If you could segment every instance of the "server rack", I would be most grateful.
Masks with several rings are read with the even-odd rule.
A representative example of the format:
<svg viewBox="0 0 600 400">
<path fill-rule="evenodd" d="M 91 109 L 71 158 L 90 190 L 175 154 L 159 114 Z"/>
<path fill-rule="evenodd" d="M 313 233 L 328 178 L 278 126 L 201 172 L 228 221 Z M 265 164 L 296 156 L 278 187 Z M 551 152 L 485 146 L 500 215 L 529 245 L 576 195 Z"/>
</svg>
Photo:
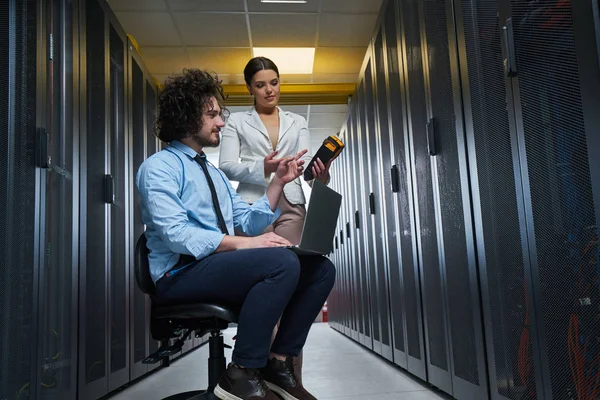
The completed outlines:
<svg viewBox="0 0 600 400">
<path fill-rule="evenodd" d="M 600 190 L 597 131 L 600 121 L 596 111 L 599 102 L 599 7 L 597 3 L 548 0 L 526 3 L 513 0 L 456 0 L 452 1 L 392 0 L 385 3 L 359 78 L 348 116 L 348 142 L 357 149 L 352 164 L 366 165 L 354 179 L 358 203 L 353 206 L 351 198 L 343 200 L 359 211 L 360 220 L 370 217 L 360 205 L 369 205 L 369 194 L 379 189 L 386 208 L 379 223 L 376 218 L 361 227 L 364 244 L 351 240 L 354 254 L 364 254 L 364 264 L 358 263 L 359 299 L 366 297 L 371 315 L 364 314 L 376 352 L 383 354 L 387 320 L 391 325 L 394 362 L 458 398 L 511 398 L 595 398 L 600 354 L 597 305 L 599 297 L 597 219 Z M 373 231 L 377 222 L 388 228 L 386 239 L 378 243 Z M 389 293 L 391 318 L 386 313 L 386 289 Z M 399 225 L 403 234 L 392 235 Z M 363 267 L 366 281 L 359 282 Z"/>
</svg>

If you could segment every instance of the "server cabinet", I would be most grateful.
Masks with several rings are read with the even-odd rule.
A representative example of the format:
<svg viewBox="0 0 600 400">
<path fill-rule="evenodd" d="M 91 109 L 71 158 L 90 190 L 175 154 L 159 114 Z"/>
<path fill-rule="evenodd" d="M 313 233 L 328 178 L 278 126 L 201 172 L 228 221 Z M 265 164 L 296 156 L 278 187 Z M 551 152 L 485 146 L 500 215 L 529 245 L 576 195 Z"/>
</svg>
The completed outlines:
<svg viewBox="0 0 600 400">
<path fill-rule="evenodd" d="M 129 382 L 129 319 L 127 306 L 129 294 L 129 247 L 126 239 L 128 235 L 129 199 L 127 194 L 128 176 L 126 144 L 128 140 L 125 122 L 126 109 L 125 100 L 126 74 L 125 36 L 105 2 L 94 0 L 82 2 L 82 17 L 83 27 L 81 47 L 83 92 L 82 97 L 81 145 L 82 165 L 80 209 L 85 218 L 81 218 L 80 287 L 80 376 L 79 397 L 99 397 Z"/>
<path fill-rule="evenodd" d="M 395 240 L 399 258 L 397 266 L 390 265 L 390 303 L 394 317 L 394 343 L 395 349 L 394 362 L 400 365 L 405 364 L 408 371 L 422 379 L 426 379 L 425 352 L 423 337 L 423 317 L 421 305 L 421 295 L 415 225 L 411 176 L 406 92 L 405 69 L 402 42 L 400 36 L 400 7 L 398 1 L 389 1 L 384 19 L 387 81 L 386 87 L 387 93 L 385 100 L 379 100 L 380 104 L 388 104 L 390 163 L 394 163 L 386 172 L 390 174 L 391 182 L 385 190 L 395 193 L 391 199 L 392 209 L 388 213 L 388 220 L 391 225 L 393 220 L 397 221 L 396 235 L 388 241 Z M 395 332 L 403 332 L 401 336 Z"/>
<path fill-rule="evenodd" d="M 414 183 L 413 188 L 415 204 L 417 239 L 421 280 L 427 359 L 428 381 L 448 393 L 452 393 L 448 354 L 448 336 L 446 314 L 438 245 L 438 228 L 436 222 L 436 211 L 434 193 L 432 164 L 428 148 L 427 127 L 428 123 L 426 90 L 424 76 L 423 53 L 426 49 L 422 49 L 420 0 L 407 0 L 402 2 L 400 24 L 403 42 L 405 73 L 409 122 L 409 137 L 411 152 L 411 171 Z"/>
<path fill-rule="evenodd" d="M 389 156 L 384 158 L 382 154 L 382 134 L 387 131 L 387 119 L 384 126 L 379 112 L 379 96 L 385 94 L 385 73 L 383 39 L 383 32 L 379 28 L 371 47 L 372 63 L 370 76 L 365 76 L 367 94 L 366 97 L 367 101 L 368 143 L 366 147 L 368 151 L 370 190 L 370 212 L 372 216 L 372 236 L 375 265 L 376 269 L 377 291 L 380 315 L 382 351 L 382 356 L 391 361 L 393 360 L 392 331 L 390 312 L 389 289 L 389 252 L 386 232 L 388 232 L 387 225 L 388 200 L 384 188 L 385 182 L 382 166 L 389 163 Z M 385 105 L 381 104 L 381 109 Z"/>
<path fill-rule="evenodd" d="M 2 242 L 0 249 L 0 271 L 4 278 L 0 284 L 0 353 L 0 398 L 13 398 L 18 395 L 23 399 L 40 397 L 40 378 L 39 358 L 34 344 L 38 339 L 38 275 L 40 267 L 39 241 L 35 240 L 40 234 L 39 198 L 43 197 L 40 180 L 44 172 L 37 168 L 40 164 L 36 156 L 35 146 L 38 141 L 36 127 L 48 129 L 42 109 L 36 103 L 39 89 L 44 94 L 46 78 L 38 67 L 38 63 L 45 59 L 43 50 L 38 57 L 38 28 L 46 27 L 46 21 L 38 15 L 38 2 L 34 0 L 12 0 L 3 2 L 0 6 L 0 34 L 3 44 L 0 48 L 0 72 L 5 79 L 0 88 L 0 121 L 3 133 L 0 137 L 0 157 L 3 167 L 0 171 L 0 236 Z M 42 85 L 36 86 L 39 78 Z"/>
<path fill-rule="evenodd" d="M 81 237 L 80 242 L 80 309 L 86 311 L 79 314 L 79 398 L 96 398 L 107 394 L 107 351 L 108 335 L 106 331 L 107 323 L 107 260 L 108 242 L 106 224 L 108 214 L 104 189 L 106 174 L 107 134 L 105 130 L 108 125 L 107 117 L 107 65 L 105 29 L 106 18 L 103 8 L 96 0 L 90 0 L 81 4 L 83 31 L 81 35 L 82 71 L 81 119 L 82 133 L 80 140 L 82 163 L 87 174 L 81 174 L 80 212 L 85 217 L 80 220 Z"/>
<path fill-rule="evenodd" d="M 354 259 L 354 250 L 355 244 L 352 235 L 351 222 L 353 218 L 353 206 L 351 194 L 353 183 L 349 172 L 353 167 L 349 152 L 344 155 L 344 172 L 343 176 L 345 213 L 345 219 L 343 229 L 344 240 L 346 244 L 346 262 L 348 266 L 349 284 L 351 295 L 349 301 L 352 309 L 351 324 L 352 328 L 351 337 L 354 341 L 359 341 L 359 321 L 358 298 L 359 294 L 357 288 L 356 265 Z M 343 142 L 348 143 L 350 132 L 350 123 L 346 121 L 343 128 L 344 135 Z"/>
<path fill-rule="evenodd" d="M 79 215 L 76 205 L 78 193 L 79 158 L 78 153 L 78 118 L 77 107 L 78 97 L 74 85 L 77 80 L 78 54 L 71 51 L 77 44 L 77 31 L 71 29 L 77 18 L 74 1 L 54 0 L 42 4 L 42 16 L 45 22 L 38 27 L 47 39 L 52 34 L 54 45 L 51 50 L 43 46 L 40 52 L 39 71 L 44 77 L 42 85 L 46 89 L 39 92 L 38 103 L 44 116 L 40 121 L 44 135 L 36 138 L 41 170 L 40 180 L 41 196 L 39 200 L 40 231 L 40 266 L 38 299 L 40 306 L 38 339 L 30 342 L 39 354 L 36 366 L 38 370 L 38 380 L 30 383 L 37 386 L 37 398 L 50 399 L 67 399 L 76 397 L 77 379 L 77 298 Z M 46 56 L 51 51 L 51 57 Z"/>
<path fill-rule="evenodd" d="M 339 159 L 335 160 L 339 163 L 339 173 L 337 179 L 339 180 L 338 191 L 342 196 L 342 201 L 337 224 L 337 228 L 339 244 L 339 251 L 341 270 L 341 281 L 343 285 L 344 318 L 343 322 L 345 335 L 350 337 L 353 329 L 352 321 L 353 309 L 351 301 L 352 293 L 350 289 L 349 262 L 348 264 L 348 244 L 345 237 L 344 229 L 346 218 L 346 213 L 347 205 L 345 199 L 345 183 L 346 159 L 343 154 Z M 343 142 L 345 135 L 343 128 L 340 134 L 340 138 Z"/>
<path fill-rule="evenodd" d="M 349 229 L 351 209 L 351 205 L 349 193 L 351 184 L 348 172 L 350 168 L 352 168 L 348 154 L 344 154 L 342 159 L 344 172 L 342 178 L 343 191 L 342 191 L 344 206 L 344 218 L 341 230 L 345 247 L 345 262 L 347 266 L 348 284 L 349 296 L 348 300 L 351 311 L 350 320 L 350 337 L 357 341 L 358 339 L 357 314 L 355 299 L 357 295 L 355 288 L 354 266 L 352 260 L 353 244 L 351 240 Z M 347 124 L 344 124 L 342 132 L 342 142 L 347 142 L 349 133 Z"/>
<path fill-rule="evenodd" d="M 537 398 L 541 399 L 593 398 L 599 370 L 593 365 L 599 354 L 597 322 L 591 322 L 597 313 L 597 233 L 598 199 L 592 195 L 598 189 L 596 157 L 592 157 L 598 150 L 597 127 L 598 81 L 597 24 L 597 6 L 589 2 L 561 2 L 545 1 L 528 4 L 517 2 L 461 1 L 457 18 L 464 29 L 459 35 L 465 104 L 475 216 L 480 264 L 484 286 L 483 297 L 493 398 Z"/>
<path fill-rule="evenodd" d="M 453 6 L 452 1 L 440 2 L 423 1 L 421 17 L 423 41 L 423 59 L 428 108 L 427 142 L 433 170 L 433 189 L 436 206 L 436 222 L 442 291 L 444 298 L 448 336 L 448 368 L 451 375 L 453 396 L 460 399 L 482 398 L 487 394 L 487 380 L 485 373 L 483 334 L 478 280 L 473 237 L 469 186 L 462 109 Z"/>
<path fill-rule="evenodd" d="M 506 2 L 500 10 L 500 19 L 505 33 L 505 50 L 516 118 L 516 129 L 525 205 L 525 214 L 535 313 L 532 317 L 537 332 L 539 360 L 534 356 L 534 363 L 542 372 L 543 390 L 537 390 L 538 397 L 550 399 L 598 397 L 596 383 L 600 375 L 596 366 L 600 353 L 598 314 L 597 205 L 594 200 L 588 155 L 597 158 L 597 126 L 588 118 L 597 118 L 598 92 L 592 97 L 582 98 L 582 87 L 589 85 L 598 88 L 598 52 L 597 31 L 598 5 L 591 2 L 547 1 L 527 4 L 515 1 Z M 579 65 L 588 58 L 595 58 L 595 62 Z"/>
<path fill-rule="evenodd" d="M 353 205 L 352 211 L 354 212 L 352 235 L 354 259 L 354 263 L 356 267 L 358 302 L 358 320 L 359 342 L 366 347 L 372 348 L 371 317 L 367 276 L 368 272 L 364 249 L 363 224 L 362 211 L 364 208 L 361 195 L 360 170 L 360 164 L 358 144 L 358 104 L 357 97 L 354 97 L 349 110 L 350 114 L 350 129 L 348 138 L 349 140 L 347 152 L 353 166 L 348 172 L 352 181 L 352 188 L 351 193 Z"/>
<path fill-rule="evenodd" d="M 385 84 L 378 84 L 378 92 L 377 101 L 379 110 L 382 146 L 383 173 L 386 178 L 386 183 L 383 188 L 389 207 L 386 213 L 390 263 L 389 267 L 390 289 L 390 308 L 393 325 L 394 362 L 422 379 L 426 379 L 422 322 L 421 297 L 414 225 L 414 211 L 412 203 L 412 197 L 405 93 L 404 68 L 401 57 L 402 51 L 398 28 L 398 2 L 390 1 L 387 5 L 381 28 L 384 33 L 384 46 L 379 58 L 383 60 L 384 68 L 380 73 L 385 75 Z"/>
<path fill-rule="evenodd" d="M 133 249 L 127 239 L 129 232 L 130 197 L 128 193 L 131 176 L 128 161 L 130 154 L 127 147 L 129 131 L 126 127 L 125 115 L 130 115 L 125 96 L 126 84 L 127 38 L 111 12 L 108 25 L 109 73 L 110 124 L 108 136 L 110 144 L 109 176 L 111 187 L 106 188 L 111 192 L 112 198 L 108 198 L 110 214 L 110 240 L 108 292 L 109 296 L 109 326 L 110 338 L 108 350 L 110 358 L 109 373 L 109 392 L 129 382 L 130 347 L 129 334 L 130 325 L 129 318 L 129 307 L 123 307 L 123 304 L 129 304 L 129 281 L 131 274 L 130 253 Z"/>
<path fill-rule="evenodd" d="M 531 328 L 533 304 L 528 275 L 530 268 L 527 253 L 527 234 L 524 222 L 524 206 L 517 142 L 514 126 L 514 107 L 507 106 L 507 101 L 511 96 L 511 90 L 506 88 L 503 69 L 502 32 L 498 17 L 498 1 L 457 1 L 455 6 L 464 104 L 465 127 L 469 156 L 470 182 L 472 187 L 474 224 L 477 241 L 478 266 L 482 284 L 482 303 L 485 327 L 491 399 L 537 399 L 537 383 L 541 371 L 534 371 L 533 350 L 536 336 Z"/>
<path fill-rule="evenodd" d="M 357 133 L 355 143 L 357 150 L 358 171 L 357 194 L 360 198 L 359 218 L 361 223 L 360 239 L 365 280 L 363 290 L 369 306 L 368 319 L 365 321 L 368 326 L 368 336 L 367 343 L 368 347 L 381 355 L 381 345 L 378 298 L 376 292 L 376 280 L 374 262 L 372 254 L 372 245 L 371 240 L 372 230 L 371 226 L 372 219 L 369 208 L 370 202 L 370 194 L 368 186 L 368 172 L 367 157 L 365 148 L 366 142 L 366 124 L 367 126 L 366 115 L 365 84 L 364 75 L 371 74 L 370 69 L 370 58 L 365 69 L 357 88 L 357 104 L 356 108 L 357 122 Z"/>
</svg>

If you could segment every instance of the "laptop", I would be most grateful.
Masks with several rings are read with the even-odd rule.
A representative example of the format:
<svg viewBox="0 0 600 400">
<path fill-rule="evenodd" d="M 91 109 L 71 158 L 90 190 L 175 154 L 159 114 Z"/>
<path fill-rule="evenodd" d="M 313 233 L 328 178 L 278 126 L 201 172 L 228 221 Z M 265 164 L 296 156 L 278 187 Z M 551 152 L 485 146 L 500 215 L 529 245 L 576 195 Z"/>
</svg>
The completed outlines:
<svg viewBox="0 0 600 400">
<path fill-rule="evenodd" d="M 339 213 L 341 205 L 342 196 L 335 191 L 319 181 L 314 179 L 309 204 L 304 222 L 301 238 L 299 245 L 286 247 L 294 252 L 298 255 L 326 255 L 330 253 L 333 247 L 333 241 L 336 230 Z"/>
</svg>

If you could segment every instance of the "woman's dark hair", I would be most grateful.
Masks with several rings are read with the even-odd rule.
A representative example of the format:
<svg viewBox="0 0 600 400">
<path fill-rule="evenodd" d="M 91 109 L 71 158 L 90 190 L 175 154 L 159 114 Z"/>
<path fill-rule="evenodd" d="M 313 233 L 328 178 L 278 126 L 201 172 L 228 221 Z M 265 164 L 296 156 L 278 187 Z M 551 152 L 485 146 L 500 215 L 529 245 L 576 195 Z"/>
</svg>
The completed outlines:
<svg viewBox="0 0 600 400">
<path fill-rule="evenodd" d="M 224 101 L 225 97 L 221 83 L 216 74 L 214 76 L 207 72 L 196 69 L 184 69 L 181 76 L 169 77 L 159 92 L 158 101 L 158 114 L 154 126 L 154 133 L 160 140 L 167 143 L 185 138 L 199 131 L 202 127 L 202 114 L 207 108 L 212 106 L 211 98 L 215 97 L 223 113 L 225 113 Z"/>
<path fill-rule="evenodd" d="M 247 85 L 250 86 L 252 81 L 253 76 L 258 72 L 262 70 L 274 70 L 279 78 L 279 71 L 275 63 L 271 60 L 265 57 L 255 57 L 250 60 L 247 64 L 244 69 L 244 78 Z"/>
</svg>

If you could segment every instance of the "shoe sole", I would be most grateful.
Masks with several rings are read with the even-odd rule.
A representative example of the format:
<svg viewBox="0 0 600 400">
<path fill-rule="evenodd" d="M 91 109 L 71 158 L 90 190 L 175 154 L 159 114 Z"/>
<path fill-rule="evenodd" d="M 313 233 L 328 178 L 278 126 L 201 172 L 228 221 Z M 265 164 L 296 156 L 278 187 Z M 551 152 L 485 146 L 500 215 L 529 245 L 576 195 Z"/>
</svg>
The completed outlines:
<svg viewBox="0 0 600 400">
<path fill-rule="evenodd" d="M 278 395 L 284 400 L 299 400 L 299 399 L 290 394 L 286 391 L 280 387 L 267 381 L 265 381 L 265 382 L 269 388 L 270 389 Z"/>
<path fill-rule="evenodd" d="M 241 398 L 231 394 L 227 392 L 218 385 L 214 388 L 214 392 L 215 396 L 222 400 L 245 400 Z"/>
</svg>

